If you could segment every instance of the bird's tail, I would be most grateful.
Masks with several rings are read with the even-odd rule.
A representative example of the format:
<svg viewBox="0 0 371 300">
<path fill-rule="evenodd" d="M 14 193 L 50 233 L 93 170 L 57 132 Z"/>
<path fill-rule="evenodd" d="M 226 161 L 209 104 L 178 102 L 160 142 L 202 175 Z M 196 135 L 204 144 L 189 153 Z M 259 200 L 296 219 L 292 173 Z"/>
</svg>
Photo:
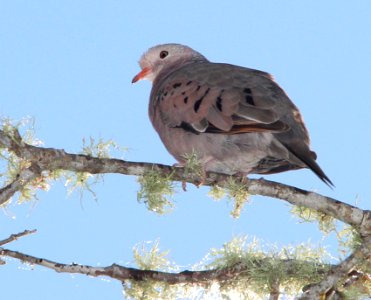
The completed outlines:
<svg viewBox="0 0 371 300">
<path fill-rule="evenodd" d="M 333 183 L 313 158 L 309 155 L 302 155 L 296 151 L 286 145 L 285 145 L 288 149 L 291 152 L 319 177 L 321 180 L 331 188 L 336 187 Z M 315 157 L 315 153 L 313 156 Z"/>
</svg>

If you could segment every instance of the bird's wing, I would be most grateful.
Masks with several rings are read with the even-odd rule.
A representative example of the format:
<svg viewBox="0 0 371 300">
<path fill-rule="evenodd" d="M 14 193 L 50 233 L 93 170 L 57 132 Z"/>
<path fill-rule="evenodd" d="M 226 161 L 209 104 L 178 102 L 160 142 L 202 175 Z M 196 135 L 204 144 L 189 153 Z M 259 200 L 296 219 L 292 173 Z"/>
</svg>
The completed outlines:
<svg viewBox="0 0 371 300">
<path fill-rule="evenodd" d="M 152 120 L 160 118 L 163 123 L 170 127 L 180 128 L 198 134 L 206 133 L 221 134 L 238 134 L 252 132 L 271 132 L 275 137 L 293 156 L 294 165 L 289 168 L 295 168 L 296 162 L 295 157 L 314 172 L 318 177 L 331 186 L 332 182 L 325 174 L 316 162 L 316 154 L 309 147 L 309 136 L 299 111 L 286 94 L 274 81 L 270 75 L 264 72 L 226 64 L 204 62 L 187 65 L 171 73 L 165 78 L 156 83 L 152 91 L 150 113 Z"/>
<path fill-rule="evenodd" d="M 283 132 L 289 130 L 289 124 L 282 121 L 277 109 L 276 91 L 273 87 L 275 83 L 267 73 L 249 69 L 236 67 L 231 65 L 207 63 L 198 63 L 196 64 L 188 65 L 172 73 L 165 79 L 158 83 L 151 97 L 151 102 L 153 106 L 153 111 L 159 115 L 162 121 L 170 127 L 179 127 L 199 133 L 207 132 L 208 133 L 237 134 L 249 132 Z"/>
</svg>

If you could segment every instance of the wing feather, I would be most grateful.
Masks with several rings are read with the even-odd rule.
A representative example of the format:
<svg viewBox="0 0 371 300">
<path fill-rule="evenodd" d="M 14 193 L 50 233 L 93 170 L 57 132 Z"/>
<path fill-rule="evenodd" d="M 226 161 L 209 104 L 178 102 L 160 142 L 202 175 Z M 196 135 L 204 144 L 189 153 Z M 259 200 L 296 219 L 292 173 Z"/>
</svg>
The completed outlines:
<svg viewBox="0 0 371 300">
<path fill-rule="evenodd" d="M 153 104 L 159 112 L 163 121 L 170 127 L 176 127 L 187 123 L 196 131 L 201 133 L 205 132 L 212 133 L 237 134 L 249 132 L 283 132 L 288 130 L 290 126 L 281 120 L 279 114 L 276 113 L 277 104 L 271 98 L 273 91 L 269 93 L 269 85 L 275 84 L 266 73 L 243 68 L 230 73 L 221 71 L 224 67 L 237 68 L 229 65 L 213 64 L 196 64 L 191 68 L 187 66 L 176 71 L 159 83 L 156 92 L 151 97 L 157 103 Z"/>
</svg>

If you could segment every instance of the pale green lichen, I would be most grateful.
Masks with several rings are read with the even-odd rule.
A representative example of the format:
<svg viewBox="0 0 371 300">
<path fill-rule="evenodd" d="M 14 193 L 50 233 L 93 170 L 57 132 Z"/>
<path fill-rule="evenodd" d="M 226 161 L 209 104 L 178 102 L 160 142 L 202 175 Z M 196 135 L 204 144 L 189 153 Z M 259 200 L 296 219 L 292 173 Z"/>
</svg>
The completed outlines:
<svg viewBox="0 0 371 300">
<path fill-rule="evenodd" d="M 329 257 L 325 250 L 320 247 L 316 248 L 309 244 L 302 244 L 296 247 L 290 246 L 279 249 L 274 246 L 264 246 L 256 239 L 248 241 L 246 237 L 236 237 L 219 249 L 213 249 L 202 263 L 197 265 L 196 269 L 200 270 L 221 269 L 229 268 L 240 273 L 235 277 L 222 282 L 212 281 L 202 285 L 188 284 L 180 284 L 170 285 L 164 282 L 160 283 L 149 280 L 140 282 L 128 281 L 124 283 L 124 289 L 125 297 L 137 299 L 264 299 L 269 295 L 272 286 L 278 284 L 281 295 L 285 295 L 285 299 L 292 299 L 299 295 L 303 286 L 321 280 L 330 266 L 323 262 Z M 145 245 L 134 248 L 134 258 L 137 266 L 141 269 L 149 270 L 174 271 L 180 270 L 168 261 L 168 251 L 161 252 L 157 241 L 149 250 Z"/>
<path fill-rule="evenodd" d="M 293 206 L 291 210 L 291 214 L 292 213 L 299 218 L 304 222 L 317 222 L 320 230 L 326 235 L 328 235 L 328 234 L 336 229 L 336 219 L 326 214 L 316 210 L 300 206 Z"/>
<path fill-rule="evenodd" d="M 81 199 L 85 191 L 90 192 L 96 200 L 96 195 L 91 186 L 102 180 L 103 175 L 94 175 L 84 172 L 73 172 L 61 170 L 55 170 L 50 172 L 45 172 L 39 177 L 33 180 L 22 188 L 19 192 L 18 202 L 29 201 L 37 198 L 36 196 L 37 190 L 49 190 L 50 186 L 50 182 L 64 178 L 68 195 L 75 191 L 79 192 Z M 35 137 L 34 130 L 34 120 L 31 118 L 25 118 L 17 122 L 4 117 L 1 121 L 1 130 L 17 143 L 21 137 L 22 142 L 39 147 L 43 143 Z M 30 166 L 29 161 L 19 157 L 7 149 L 0 149 L 0 156 L 3 161 L 5 171 L 0 174 L 3 185 L 11 183 L 18 177 L 21 172 Z M 100 158 L 109 158 L 113 149 L 122 153 L 125 149 L 119 146 L 112 140 L 105 141 L 99 138 L 98 143 L 91 137 L 88 144 L 83 138 L 83 145 L 82 154 L 93 156 Z"/>
<path fill-rule="evenodd" d="M 69 197 L 73 192 L 77 191 L 79 194 L 80 200 L 84 197 L 84 192 L 87 191 L 91 194 L 94 199 L 97 200 L 97 196 L 92 187 L 94 185 L 102 181 L 104 176 L 100 174 L 95 175 L 85 172 L 74 172 L 66 171 L 62 173 L 62 174 L 65 179 L 65 186 L 67 189 L 67 193 Z"/>
<path fill-rule="evenodd" d="M 36 194 L 38 190 L 48 191 L 50 188 L 50 180 L 48 176 L 42 175 L 32 180 L 20 190 L 20 193 L 17 201 L 19 204 L 25 201 L 29 201 L 36 200 L 38 199 Z"/>
<path fill-rule="evenodd" d="M 188 154 L 184 154 L 183 156 L 185 160 L 184 169 L 184 176 L 202 180 L 204 179 L 205 175 L 204 169 L 202 164 L 198 157 L 200 157 L 194 149 L 192 152 Z"/>
<path fill-rule="evenodd" d="M 137 198 L 139 202 L 145 203 L 148 209 L 161 215 L 170 212 L 174 206 L 172 198 L 174 194 L 174 184 L 172 180 L 172 174 L 168 175 L 167 176 L 153 169 L 143 175 L 137 178 L 140 185 L 140 189 L 137 194 Z"/>
<path fill-rule="evenodd" d="M 248 200 L 249 194 L 247 191 L 246 186 L 241 179 L 232 176 L 228 178 L 224 189 L 217 185 L 212 186 L 208 194 L 216 200 L 220 200 L 222 198 L 226 195 L 228 199 L 233 201 L 234 205 L 233 209 L 231 212 L 232 217 L 238 218 L 245 203 Z M 198 157 L 199 157 L 196 151 L 192 151 L 191 153 L 183 155 L 186 161 L 184 168 L 185 170 L 184 172 L 185 176 L 200 180 L 204 180 L 206 175 L 203 166 Z"/>
<path fill-rule="evenodd" d="M 250 195 L 247 190 L 246 184 L 244 183 L 242 178 L 237 178 L 232 176 L 227 179 L 224 187 L 219 187 L 221 186 L 215 185 L 211 186 L 208 195 L 214 199 L 218 201 L 226 196 L 229 201 L 233 202 L 233 208 L 230 215 L 234 218 L 239 218 L 240 215 L 245 203 L 248 201 Z"/>
<path fill-rule="evenodd" d="M 0 127 L 2 131 L 16 143 L 20 143 L 20 139 L 21 141 L 34 146 L 38 146 L 43 143 L 35 137 L 34 130 L 34 119 L 30 118 L 24 118 L 17 122 L 8 118 L 2 118 L 0 121 Z M 3 147 L 0 151 L 0 157 L 2 160 L 2 165 L 1 167 L 4 171 L 0 173 L 1 181 L 1 185 L 6 185 L 16 180 L 20 173 L 24 170 L 30 167 L 31 163 L 27 160 L 19 157 L 13 152 Z M 36 194 L 37 189 L 48 190 L 50 187 L 47 176 L 43 174 L 23 186 L 19 192 L 17 202 L 20 203 L 37 199 Z M 5 205 L 10 203 L 12 199 L 8 200 Z"/>
<path fill-rule="evenodd" d="M 17 121 L 5 117 L 0 119 L 1 130 L 15 141 L 21 136 L 23 142 L 27 143 L 34 146 L 38 146 L 43 145 L 41 141 L 35 137 L 35 129 L 34 131 L 35 122 L 34 118 L 28 117 L 22 118 L 21 120 Z"/>
<path fill-rule="evenodd" d="M 296 216 L 303 222 L 317 222 L 320 230 L 327 236 L 331 233 L 334 232 L 337 238 L 339 246 L 339 252 L 344 256 L 358 247 L 362 243 L 361 238 L 359 233 L 354 227 L 347 225 L 343 225 L 341 229 L 338 221 L 334 218 L 326 214 L 309 208 L 297 206 L 293 206 L 291 212 Z"/>
<path fill-rule="evenodd" d="M 83 147 L 82 154 L 83 154 L 94 157 L 101 158 L 108 158 L 112 157 L 111 152 L 114 150 L 119 151 L 117 152 L 124 153 L 128 149 L 119 145 L 114 141 L 112 140 L 108 140 L 106 141 L 100 138 L 97 143 L 93 137 L 89 137 L 89 142 L 88 144 L 85 138 L 83 138 Z"/>
<path fill-rule="evenodd" d="M 232 217 L 237 218 L 240 216 L 242 209 L 244 205 L 248 200 L 250 195 L 248 192 L 246 185 L 240 178 L 236 178 L 232 176 L 227 179 L 225 188 L 227 193 L 227 198 L 233 201 L 234 202 L 234 206 L 232 211 L 231 212 Z"/>
<path fill-rule="evenodd" d="M 225 197 L 226 195 L 225 189 L 217 185 L 212 185 L 209 190 L 208 195 L 214 199 L 214 200 L 218 201 Z"/>
<path fill-rule="evenodd" d="M 159 240 L 157 240 L 153 242 L 144 242 L 137 245 L 133 248 L 133 254 L 135 263 L 139 269 L 146 270 L 155 270 L 170 271 L 174 269 L 167 258 L 169 254 L 169 250 L 164 251 L 160 252 Z"/>
<path fill-rule="evenodd" d="M 73 192 L 78 191 L 81 200 L 85 191 L 89 192 L 95 200 L 97 200 L 97 196 L 92 187 L 94 185 L 103 181 L 103 174 L 93 174 L 86 172 L 74 172 L 57 170 L 52 172 L 52 177 L 57 178 L 64 177 L 68 195 L 71 195 Z M 82 154 L 102 159 L 103 158 L 111 158 L 112 156 L 111 152 L 116 151 L 121 154 L 126 151 L 126 148 L 120 146 L 115 142 L 111 140 L 107 140 L 99 139 L 97 142 L 93 137 L 89 137 L 89 144 L 84 137 L 83 142 Z"/>
<path fill-rule="evenodd" d="M 212 250 L 210 254 L 213 260 L 207 267 L 216 268 L 238 267 L 244 270 L 238 278 L 221 286 L 221 289 L 242 291 L 241 290 L 251 291 L 262 298 L 269 293 L 273 284 L 279 283 L 281 291 L 288 295 L 297 295 L 306 284 L 320 280 L 323 275 L 318 270 L 327 270 L 328 266 L 323 262 L 327 255 L 326 251 L 320 247 L 315 248 L 308 244 L 304 244 L 294 247 L 285 247 L 279 250 L 275 247 L 271 246 L 269 250 L 264 251 L 259 241 L 253 239 L 249 244 L 246 237 L 237 237 L 230 242 L 225 244 L 222 249 Z M 288 268 L 287 261 L 290 261 L 290 273 L 288 273 Z"/>
<path fill-rule="evenodd" d="M 149 279 L 142 281 L 133 281 L 129 280 L 123 283 L 123 291 L 126 298 L 139 299 L 176 299 L 179 292 L 179 286 L 175 285 L 169 285 L 165 283 L 156 282 Z M 135 246 L 133 249 L 134 260 L 139 269 L 146 270 L 158 270 L 170 272 L 175 270 L 174 266 L 169 261 L 167 258 L 169 251 L 160 251 L 159 244 L 159 240 L 152 243 L 150 242 Z"/>
<path fill-rule="evenodd" d="M 362 244 L 362 239 L 360 233 L 353 227 L 349 225 L 344 225 L 342 229 L 341 230 L 336 232 L 337 234 L 338 241 L 339 245 L 339 252 L 345 255 L 350 251 L 354 251 L 357 248 Z"/>
</svg>

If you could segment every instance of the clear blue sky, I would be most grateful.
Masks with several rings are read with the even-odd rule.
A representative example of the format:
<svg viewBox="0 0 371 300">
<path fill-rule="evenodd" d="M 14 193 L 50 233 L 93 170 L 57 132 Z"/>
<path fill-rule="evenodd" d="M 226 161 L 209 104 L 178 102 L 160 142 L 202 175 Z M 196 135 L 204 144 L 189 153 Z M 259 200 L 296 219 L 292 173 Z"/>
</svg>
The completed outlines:
<svg viewBox="0 0 371 300">
<path fill-rule="evenodd" d="M 371 72 L 370 1 L 231 1 L 219 3 L 213 1 L 35 1 L 0 1 L 0 115 L 18 119 L 29 115 L 36 119 L 36 134 L 47 147 L 63 148 L 69 152 L 80 152 L 83 138 L 112 139 L 129 149 L 124 158 L 130 160 L 171 164 L 175 162 L 162 145 L 147 117 L 147 104 L 151 86 L 149 81 L 131 85 L 131 79 L 139 71 L 138 58 L 148 48 L 159 43 L 176 42 L 186 44 L 201 52 L 212 61 L 232 63 L 271 72 L 301 110 L 311 134 L 313 149 L 317 152 L 319 163 L 337 187 L 332 191 L 308 170 L 304 170 L 275 175 L 266 178 L 322 193 L 346 202 L 370 208 L 370 158 Z M 19 206 L 15 201 L 0 215 L 0 239 L 25 229 L 38 229 L 38 233 L 8 245 L 12 249 L 61 262 L 106 266 L 114 262 L 127 265 L 132 262 L 132 247 L 139 242 L 160 239 L 161 250 L 171 249 L 170 259 L 187 268 L 201 260 L 210 248 L 217 248 L 237 235 L 257 236 L 266 242 L 280 245 L 297 244 L 311 240 L 315 245 L 322 240 L 315 225 L 299 224 L 290 216 L 288 204 L 267 198 L 253 197 L 237 221 L 228 216 L 232 206 L 225 200 L 216 203 L 206 195 L 209 189 L 189 187 L 189 191 L 176 194 L 176 210 L 167 216 L 156 216 L 136 201 L 137 182 L 132 176 L 106 175 L 103 184 L 96 185 L 97 203 L 87 192 L 82 200 L 75 194 L 68 198 L 62 183 L 54 184 L 49 192 L 39 192 L 39 201 Z M 39 267 L 33 269 L 12 259 L 4 266 L 0 266 L 1 295 L 5 299 L 122 299 L 120 282 L 77 275 L 61 274 Z M 336 253 L 336 245 L 332 239 L 324 241 L 332 253 Z"/>
</svg>

